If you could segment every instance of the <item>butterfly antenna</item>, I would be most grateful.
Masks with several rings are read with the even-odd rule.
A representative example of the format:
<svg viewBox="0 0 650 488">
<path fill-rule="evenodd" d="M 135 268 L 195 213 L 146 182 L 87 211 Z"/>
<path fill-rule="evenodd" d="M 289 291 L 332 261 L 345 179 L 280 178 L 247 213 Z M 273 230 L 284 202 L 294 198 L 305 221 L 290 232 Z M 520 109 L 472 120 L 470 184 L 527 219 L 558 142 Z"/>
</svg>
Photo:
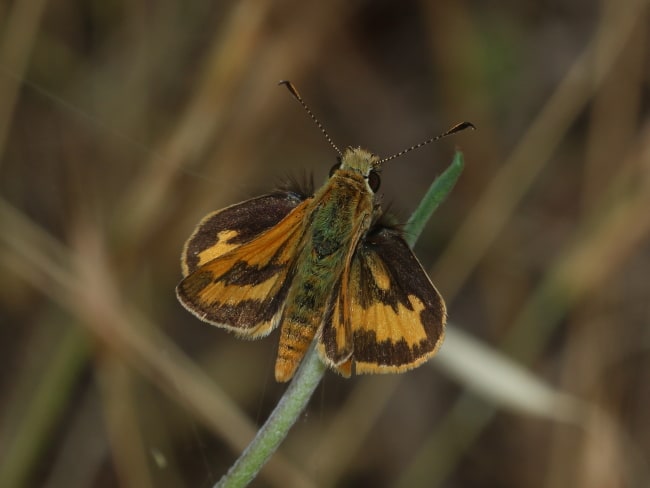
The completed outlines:
<svg viewBox="0 0 650 488">
<path fill-rule="evenodd" d="M 466 129 L 470 129 L 474 130 L 475 126 L 469 122 L 463 122 L 453 126 L 445 132 L 441 134 L 420 143 L 412 146 L 397 153 L 391 156 L 382 159 L 375 164 L 380 165 L 386 162 L 399 157 L 411 151 L 419 148 L 433 142 Z"/>
<path fill-rule="evenodd" d="M 335 150 L 342 157 L 342 153 L 340 150 L 335 144 L 321 123 L 313 113 L 304 101 L 298 92 L 295 86 L 289 81 L 284 80 L 277 83 L 280 85 L 285 85 L 289 91 L 293 96 L 302 106 L 310 117 L 314 122 L 323 134 L 328 142 Z"/>
</svg>

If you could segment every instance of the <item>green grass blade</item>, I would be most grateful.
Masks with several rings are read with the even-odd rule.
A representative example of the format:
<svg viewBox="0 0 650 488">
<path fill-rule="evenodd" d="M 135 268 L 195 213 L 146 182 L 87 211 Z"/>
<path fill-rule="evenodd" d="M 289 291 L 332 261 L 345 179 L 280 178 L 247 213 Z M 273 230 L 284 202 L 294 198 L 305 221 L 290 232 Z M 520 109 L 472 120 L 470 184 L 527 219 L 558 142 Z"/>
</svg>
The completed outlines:
<svg viewBox="0 0 650 488">
<path fill-rule="evenodd" d="M 457 151 L 451 164 L 439 177 L 434 180 L 421 202 L 411 216 L 405 228 L 405 238 L 409 246 L 413 247 L 420 235 L 429 219 L 438 207 L 445 199 L 455 185 L 464 167 L 464 159 L 462 153 Z"/>
</svg>

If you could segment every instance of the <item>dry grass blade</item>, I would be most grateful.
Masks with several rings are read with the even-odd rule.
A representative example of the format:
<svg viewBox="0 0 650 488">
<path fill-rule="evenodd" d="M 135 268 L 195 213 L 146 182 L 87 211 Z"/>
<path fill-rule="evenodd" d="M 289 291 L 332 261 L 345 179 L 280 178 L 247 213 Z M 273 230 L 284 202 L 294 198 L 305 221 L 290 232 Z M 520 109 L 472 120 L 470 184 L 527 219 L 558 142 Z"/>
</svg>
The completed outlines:
<svg viewBox="0 0 650 488">
<path fill-rule="evenodd" d="M 636 0 L 629 3 L 625 9 L 616 9 L 613 15 L 602 19 L 600 31 L 584 52 L 575 62 L 565 77 L 521 139 L 516 147 L 489 184 L 475 205 L 475 209 L 463 222 L 433 271 L 432 275 L 444 278 L 449 295 L 455 296 L 513 214 L 516 208 L 566 134 L 603 82 L 607 74 L 616 61 L 638 22 L 642 21 L 647 2 L 643 0 Z M 482 239 L 474 239 L 479 234 Z"/>
<path fill-rule="evenodd" d="M 125 236 L 141 235 L 149 222 L 157 222 L 156 213 L 173 180 L 183 166 L 191 166 L 206 150 L 223 124 L 228 123 L 224 119 L 225 109 L 237 88 L 246 69 L 246 60 L 251 58 L 251 51 L 259 41 L 261 25 L 269 11 L 270 4 L 253 0 L 247 0 L 235 4 L 226 21 L 226 28 L 215 32 L 204 70 L 193 97 L 178 120 L 171 136 L 154 153 L 153 157 L 142 170 L 142 175 L 135 179 L 124 198 L 122 205 L 127 218 L 122 224 Z"/>
<path fill-rule="evenodd" d="M 0 38 L 0 168 L 2 164 L 6 141 L 14 113 L 22 77 L 24 76 L 31 50 L 36 39 L 39 26 L 47 1 L 43 0 L 28 0 L 14 3 L 6 19 L 2 20 L 4 29 Z"/>
</svg>

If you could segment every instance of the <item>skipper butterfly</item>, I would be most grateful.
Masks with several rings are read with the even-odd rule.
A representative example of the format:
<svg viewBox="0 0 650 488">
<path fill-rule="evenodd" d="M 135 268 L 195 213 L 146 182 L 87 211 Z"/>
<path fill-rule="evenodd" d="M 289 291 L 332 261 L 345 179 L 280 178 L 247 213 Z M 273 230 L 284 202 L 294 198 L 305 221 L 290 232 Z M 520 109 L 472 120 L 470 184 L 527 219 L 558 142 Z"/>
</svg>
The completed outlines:
<svg viewBox="0 0 650 488">
<path fill-rule="evenodd" d="M 330 367 L 347 378 L 353 373 L 399 373 L 418 366 L 435 354 L 443 341 L 446 318 L 445 303 L 397 228 L 385 218 L 375 195 L 380 185 L 379 170 L 383 163 L 439 138 L 473 126 L 466 122 L 453 127 L 443 134 L 383 159 L 361 148 L 350 148 L 340 151 L 290 82 L 282 81 L 301 104 L 340 156 L 326 183 L 314 193 L 294 190 L 279 190 L 206 215 L 184 246 L 181 259 L 183 278 L 175 291 L 181 304 L 201 320 L 229 330 L 244 338 L 260 338 L 280 326 L 279 348 L 275 368 L 276 381 L 283 382 L 290 380 L 311 343 L 316 339 L 319 356 Z"/>
</svg>

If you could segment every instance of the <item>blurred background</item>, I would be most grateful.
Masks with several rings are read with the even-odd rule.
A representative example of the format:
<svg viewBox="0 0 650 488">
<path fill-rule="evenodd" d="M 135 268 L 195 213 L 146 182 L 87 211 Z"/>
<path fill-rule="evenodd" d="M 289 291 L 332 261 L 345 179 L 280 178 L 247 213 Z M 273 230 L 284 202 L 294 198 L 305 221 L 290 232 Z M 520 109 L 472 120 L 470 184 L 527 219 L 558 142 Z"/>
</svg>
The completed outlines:
<svg viewBox="0 0 650 488">
<path fill-rule="evenodd" d="M 340 147 L 361 145 L 385 157 L 468 119 L 478 128 L 415 151 L 384 166 L 381 192 L 399 219 L 405 222 L 431 182 L 449 165 L 456 147 L 464 152 L 466 166 L 457 187 L 431 220 L 415 251 L 449 305 L 449 336 L 437 358 L 404 375 L 344 378 L 328 372 L 295 428 L 253 485 L 261 487 L 638 487 L 650 485 L 650 158 L 648 2 L 640 0 L 455 1 L 329 1 L 69 1 L 19 0 L 0 5 L 0 486 L 88 487 L 213 486 L 262 424 L 286 388 L 272 380 L 278 333 L 257 342 L 242 341 L 189 315 L 174 299 L 182 245 L 205 213 L 268 191 L 288 175 L 312 175 L 320 185 L 337 156 L 279 80 L 291 79 Z"/>
</svg>

